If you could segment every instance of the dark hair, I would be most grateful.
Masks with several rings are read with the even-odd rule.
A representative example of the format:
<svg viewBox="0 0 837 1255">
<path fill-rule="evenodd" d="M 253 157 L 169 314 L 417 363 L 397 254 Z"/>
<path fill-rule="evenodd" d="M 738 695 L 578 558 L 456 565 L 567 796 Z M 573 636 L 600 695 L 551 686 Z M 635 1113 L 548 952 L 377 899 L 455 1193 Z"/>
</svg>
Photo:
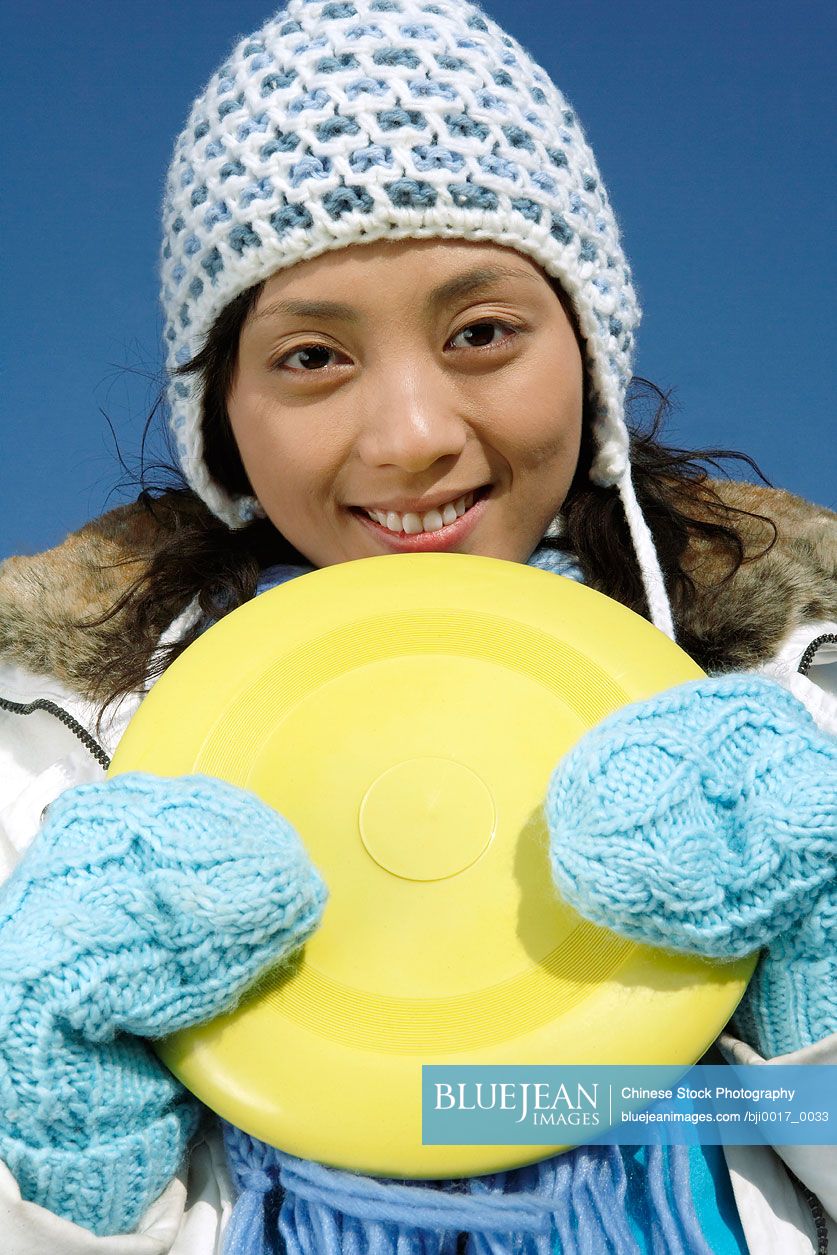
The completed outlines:
<svg viewBox="0 0 837 1255">
<path fill-rule="evenodd" d="M 275 563 L 305 561 L 267 519 L 257 519 L 237 531 L 218 520 L 187 485 L 171 451 L 171 461 L 151 468 L 166 473 L 167 484 L 150 485 L 146 468 L 139 473 L 143 487 L 138 500 L 157 539 L 147 566 L 103 617 L 85 625 L 98 626 L 119 616 L 119 629 L 94 685 L 104 711 L 111 702 L 161 673 L 198 635 L 198 623 L 175 643 L 158 650 L 159 633 L 196 597 L 203 614 L 217 620 L 254 596 L 260 570 Z M 758 517 L 723 502 L 708 479 L 707 465 L 720 470 L 719 459 L 738 459 L 764 477 L 748 455 L 721 449 L 689 451 L 664 445 L 658 437 L 671 407 L 670 398 L 649 381 L 635 377 L 628 391 L 627 408 L 633 478 L 637 499 L 653 536 L 676 622 L 684 621 L 697 590 L 680 561 L 692 537 L 709 540 L 727 559 L 726 583 L 744 562 L 752 559 L 736 520 Z M 592 424 L 584 418 L 579 462 L 562 511 L 566 526 L 563 536 L 544 542 L 576 555 L 588 584 L 648 618 L 645 592 L 620 497 L 615 489 L 596 487 L 588 477 L 594 450 Z M 199 376 L 204 398 L 204 457 L 212 478 L 233 496 L 253 493 L 236 445 L 225 405 L 236 369 L 240 333 L 264 286 L 259 284 L 236 297 L 218 317 L 201 352 L 174 373 Z M 148 417 L 142 445 L 162 403 L 162 396 Z M 699 640 L 682 643 L 701 662 Z M 573 321 L 573 312 L 560 288 L 553 285 Z M 651 405 L 651 424 L 642 422 Z"/>
</svg>

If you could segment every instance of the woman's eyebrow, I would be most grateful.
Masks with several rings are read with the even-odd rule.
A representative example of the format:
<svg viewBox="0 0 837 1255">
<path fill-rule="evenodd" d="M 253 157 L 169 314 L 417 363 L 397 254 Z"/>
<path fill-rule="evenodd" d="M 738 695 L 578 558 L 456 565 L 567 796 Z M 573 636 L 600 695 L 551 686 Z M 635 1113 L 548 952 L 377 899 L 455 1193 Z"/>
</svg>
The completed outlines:
<svg viewBox="0 0 837 1255">
<path fill-rule="evenodd" d="M 319 300 L 306 300 L 280 299 L 272 303 L 248 321 L 253 324 L 277 315 L 282 315 L 291 317 L 351 322 L 355 323 L 360 319 L 357 311 L 351 306 L 343 303 Z"/>
<path fill-rule="evenodd" d="M 426 302 L 429 307 L 438 307 L 458 298 L 471 295 L 502 280 L 524 280 L 538 283 L 542 281 L 537 273 L 511 267 L 495 266 L 484 266 L 458 275 L 435 288 L 429 295 Z"/>
<path fill-rule="evenodd" d="M 504 279 L 540 281 L 537 274 L 510 267 L 493 266 L 478 268 L 456 276 L 433 289 L 425 300 L 426 307 L 437 308 L 457 299 L 470 295 Z M 251 325 L 275 316 L 338 321 L 357 323 L 360 317 L 358 311 L 349 304 L 323 300 L 305 300 L 284 298 L 275 301 L 249 319 Z"/>
</svg>

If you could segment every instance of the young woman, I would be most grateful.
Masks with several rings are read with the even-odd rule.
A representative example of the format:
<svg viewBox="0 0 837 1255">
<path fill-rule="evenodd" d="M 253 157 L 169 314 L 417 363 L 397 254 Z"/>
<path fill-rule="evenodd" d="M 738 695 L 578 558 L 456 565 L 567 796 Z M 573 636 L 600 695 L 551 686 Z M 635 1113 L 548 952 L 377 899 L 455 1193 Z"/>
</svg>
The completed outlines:
<svg viewBox="0 0 837 1255">
<path fill-rule="evenodd" d="M 163 289 L 171 419 L 184 486 L 97 519 L 48 555 L 7 561 L 0 570 L 0 719 L 2 851 L 10 876 L 0 907 L 0 958 L 7 981 L 0 1005 L 0 1196 L 5 1252 L 142 1255 L 251 1251 L 798 1251 L 825 1250 L 837 1208 L 834 1148 L 648 1152 L 592 1147 L 481 1183 L 394 1184 L 355 1178 L 281 1155 L 203 1114 L 139 1040 L 217 1015 L 267 965 L 303 942 L 319 923 L 326 890 L 289 825 L 250 795 L 216 781 L 128 776 L 101 782 L 103 766 L 147 687 L 208 624 L 267 587 L 310 569 L 381 554 L 442 549 L 534 564 L 579 578 L 650 618 L 717 677 L 633 709 L 587 737 L 555 774 L 548 803 L 555 884 L 585 915 L 656 943 L 718 956 L 768 949 L 724 1053 L 738 1060 L 837 1061 L 834 955 L 835 742 L 837 698 L 826 681 L 837 631 L 837 520 L 785 493 L 707 480 L 694 459 L 630 431 L 624 414 L 638 307 L 607 195 L 574 112 L 528 55 L 478 8 L 450 0 L 294 0 L 259 32 L 241 41 L 198 99 L 174 151 L 164 210 Z M 711 818 L 698 850 L 718 889 L 710 906 L 694 897 L 693 848 L 683 850 L 683 885 L 663 903 L 647 825 L 638 819 L 615 851 L 560 831 L 562 812 L 595 814 L 622 779 L 624 747 L 652 728 L 651 746 L 670 754 L 672 728 L 687 718 L 695 744 L 678 748 L 679 766 Z M 637 893 L 607 896 L 601 871 L 620 856 L 619 874 Z M 659 770 L 645 763 L 644 789 L 661 789 Z M 782 684 L 734 674 L 759 669 Z M 244 871 L 240 832 L 251 833 Z"/>
</svg>

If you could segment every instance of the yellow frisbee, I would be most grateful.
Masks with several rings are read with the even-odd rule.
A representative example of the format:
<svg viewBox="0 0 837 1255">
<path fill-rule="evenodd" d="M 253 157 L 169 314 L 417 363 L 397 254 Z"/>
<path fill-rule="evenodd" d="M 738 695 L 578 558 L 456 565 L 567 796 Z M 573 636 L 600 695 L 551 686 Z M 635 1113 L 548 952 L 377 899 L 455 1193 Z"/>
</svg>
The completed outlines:
<svg viewBox="0 0 837 1255">
<path fill-rule="evenodd" d="M 387 556 L 331 566 L 269 591 L 224 618 L 189 648 L 154 686 L 123 736 L 110 773 L 140 770 L 167 776 L 204 773 L 252 790 L 292 822 L 331 890 L 321 928 L 290 962 L 269 974 L 234 1012 L 158 1043 L 159 1054 L 184 1084 L 220 1115 L 255 1136 L 296 1155 L 375 1175 L 431 1178 L 481 1174 L 528 1163 L 551 1152 L 546 1146 L 421 1146 L 421 1068 L 423 1064 L 692 1064 L 716 1037 L 744 992 L 755 959 L 721 963 L 652 950 L 585 922 L 556 896 L 550 878 L 543 804 L 550 773 L 572 744 L 616 708 L 704 674 L 684 652 L 642 618 L 583 585 L 524 565 L 480 557 L 429 553 Z"/>
</svg>

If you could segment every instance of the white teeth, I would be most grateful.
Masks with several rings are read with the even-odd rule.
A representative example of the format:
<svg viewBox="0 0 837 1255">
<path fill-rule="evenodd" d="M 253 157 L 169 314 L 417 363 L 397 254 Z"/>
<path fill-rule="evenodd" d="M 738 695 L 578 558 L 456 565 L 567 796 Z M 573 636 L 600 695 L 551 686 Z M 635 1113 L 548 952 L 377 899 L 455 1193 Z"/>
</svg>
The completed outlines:
<svg viewBox="0 0 837 1255">
<path fill-rule="evenodd" d="M 377 523 L 391 531 L 414 535 L 424 532 L 434 532 L 450 524 L 463 515 L 471 506 L 474 500 L 474 492 L 469 492 L 453 502 L 445 504 L 441 509 L 435 508 L 420 516 L 414 512 L 407 512 L 403 516 L 393 511 L 385 512 L 369 510 L 365 512 Z"/>
</svg>

